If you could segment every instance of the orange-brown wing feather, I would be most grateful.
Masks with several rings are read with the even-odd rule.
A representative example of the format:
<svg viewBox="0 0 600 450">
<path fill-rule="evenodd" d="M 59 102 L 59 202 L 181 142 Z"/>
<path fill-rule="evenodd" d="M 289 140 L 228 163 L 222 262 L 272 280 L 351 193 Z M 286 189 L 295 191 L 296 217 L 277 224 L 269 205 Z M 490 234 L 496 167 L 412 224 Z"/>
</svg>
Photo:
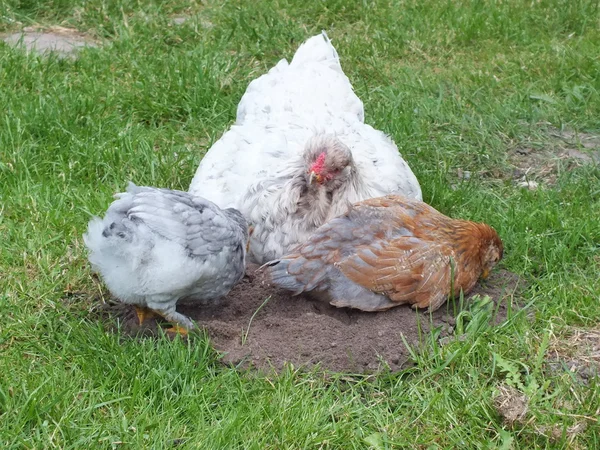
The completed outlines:
<svg viewBox="0 0 600 450">
<path fill-rule="evenodd" d="M 440 243 L 425 242 L 413 237 L 402 237 L 386 242 L 378 242 L 377 245 L 361 246 L 357 248 L 355 253 L 340 261 L 337 265 L 344 275 L 354 282 L 372 291 L 386 295 L 394 302 L 403 303 L 409 303 L 421 308 L 426 307 L 436 309 L 443 303 L 450 293 L 450 279 L 451 275 L 450 260 L 451 252 L 448 247 Z"/>
<path fill-rule="evenodd" d="M 384 197 L 369 199 L 354 205 L 347 212 L 318 228 L 311 237 L 293 253 L 270 263 L 271 280 L 279 286 L 297 293 L 328 288 L 330 270 L 336 267 L 351 281 L 373 292 L 382 294 L 398 304 L 410 302 L 420 307 L 431 305 L 437 307 L 446 299 L 449 288 L 449 275 L 446 270 L 448 247 L 444 247 L 441 240 L 432 235 L 439 228 L 441 215 L 428 205 L 399 196 L 390 195 Z M 361 309 L 357 298 L 353 307 Z"/>
</svg>

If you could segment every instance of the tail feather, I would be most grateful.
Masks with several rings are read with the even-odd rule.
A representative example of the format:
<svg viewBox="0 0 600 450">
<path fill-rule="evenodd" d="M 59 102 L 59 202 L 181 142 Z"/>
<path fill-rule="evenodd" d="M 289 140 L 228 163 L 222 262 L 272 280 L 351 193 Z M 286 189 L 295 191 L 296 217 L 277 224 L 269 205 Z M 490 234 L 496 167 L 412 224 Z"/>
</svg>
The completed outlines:
<svg viewBox="0 0 600 450">
<path fill-rule="evenodd" d="M 266 268 L 267 273 L 270 280 L 274 285 L 282 289 L 293 292 L 293 295 L 298 295 L 304 291 L 304 283 L 296 277 L 288 273 L 289 260 L 277 260 L 266 263 L 259 270 Z"/>
<path fill-rule="evenodd" d="M 261 269 L 267 267 L 267 272 L 271 282 L 278 287 L 290 291 L 295 295 L 305 292 L 309 292 L 320 286 L 327 276 L 328 270 L 328 266 L 321 261 L 317 260 L 309 261 L 299 255 L 297 258 L 285 258 L 269 262 L 262 266 Z"/>
<path fill-rule="evenodd" d="M 324 30 L 322 34 L 314 36 L 305 41 L 298 49 L 295 54 L 290 65 L 293 66 L 298 66 L 310 62 L 326 62 L 330 67 L 340 71 L 342 70 L 339 61 L 339 56 Z"/>
</svg>

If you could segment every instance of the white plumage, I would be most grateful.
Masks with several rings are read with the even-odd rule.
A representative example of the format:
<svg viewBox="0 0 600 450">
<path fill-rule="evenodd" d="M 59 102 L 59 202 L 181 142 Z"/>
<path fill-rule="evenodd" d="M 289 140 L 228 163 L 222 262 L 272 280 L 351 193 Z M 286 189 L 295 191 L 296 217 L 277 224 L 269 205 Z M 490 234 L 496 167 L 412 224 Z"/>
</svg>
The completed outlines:
<svg viewBox="0 0 600 450">
<path fill-rule="evenodd" d="M 101 275 L 112 294 L 124 303 L 132 304 L 138 308 L 146 308 L 187 329 L 192 328 L 192 321 L 175 311 L 177 300 L 187 297 L 204 302 L 226 295 L 244 274 L 245 262 L 245 249 L 248 235 L 246 221 L 237 210 L 222 210 L 211 202 L 185 192 L 129 185 L 127 192 L 115 195 L 118 199 L 112 203 L 103 219 L 96 217 L 90 221 L 84 239 L 93 269 Z M 144 316 L 137 310 L 141 322 Z"/>
<path fill-rule="evenodd" d="M 239 208 L 253 230 L 250 240 L 250 255 L 256 262 L 261 263 L 283 256 L 325 222 L 345 211 L 349 203 L 393 193 L 400 193 L 410 198 L 421 199 L 421 190 L 417 179 L 400 155 L 394 142 L 383 133 L 364 123 L 363 105 L 342 70 L 336 50 L 324 33 L 307 40 L 297 51 L 291 63 L 282 60 L 266 74 L 251 82 L 238 106 L 236 123 L 210 149 L 200 164 L 190 186 L 190 193 L 200 193 L 221 207 Z"/>
</svg>

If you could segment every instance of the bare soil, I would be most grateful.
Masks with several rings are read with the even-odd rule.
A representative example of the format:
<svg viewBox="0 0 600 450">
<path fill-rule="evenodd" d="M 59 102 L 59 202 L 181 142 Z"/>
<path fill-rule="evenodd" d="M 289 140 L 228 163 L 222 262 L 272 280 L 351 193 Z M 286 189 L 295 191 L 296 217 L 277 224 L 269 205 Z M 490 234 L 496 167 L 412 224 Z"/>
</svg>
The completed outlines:
<svg viewBox="0 0 600 450">
<path fill-rule="evenodd" d="M 509 163 L 513 169 L 512 178 L 519 186 L 534 189 L 540 184 L 554 185 L 560 170 L 571 170 L 576 167 L 589 164 L 600 164 L 600 136 L 569 130 L 560 130 L 552 128 L 548 131 L 549 141 L 545 146 L 534 142 L 524 143 L 509 153 Z"/>
<path fill-rule="evenodd" d="M 521 142 L 513 146 L 509 145 L 505 166 L 499 166 L 492 170 L 487 170 L 477 173 L 473 173 L 457 168 L 457 178 L 464 180 L 476 177 L 510 180 L 517 186 L 533 190 L 543 187 L 554 188 L 559 175 L 564 172 L 568 172 L 583 166 L 600 166 L 600 136 L 593 134 L 566 129 L 562 130 L 549 126 L 545 131 L 546 137 L 539 141 L 534 138 Z"/>
<path fill-rule="evenodd" d="M 217 305 L 204 307 L 191 304 L 178 304 L 178 311 L 190 317 L 207 332 L 216 350 L 220 352 L 224 363 L 240 367 L 253 367 L 267 372 L 280 370 L 287 363 L 308 367 L 318 365 L 325 370 L 350 373 L 371 373 L 386 369 L 398 371 L 410 364 L 409 353 L 402 340 L 402 334 L 411 347 L 419 347 L 432 327 L 441 327 L 440 340 L 452 334 L 454 327 L 453 304 L 447 304 L 431 315 L 427 312 L 416 312 L 409 307 L 400 306 L 384 312 L 368 313 L 344 308 L 339 309 L 303 296 L 292 297 L 287 293 L 266 284 L 260 275 L 254 275 L 254 268 L 249 268 L 248 275 Z M 499 305 L 495 323 L 506 319 L 507 304 L 514 304 L 520 287 L 520 278 L 511 272 L 496 270 L 485 283 L 478 285 L 468 298 L 488 295 Z M 139 326 L 133 307 L 116 302 L 107 306 L 108 312 L 120 322 L 122 332 L 131 336 L 156 334 L 159 326 L 168 326 L 151 318 Z"/>
<path fill-rule="evenodd" d="M 515 388 L 508 385 L 500 385 L 498 394 L 495 398 L 495 408 L 498 413 L 508 425 L 512 425 L 516 423 L 521 424 L 525 424 L 525 419 L 529 409 L 529 399 Z"/>
<path fill-rule="evenodd" d="M 74 58 L 79 50 L 84 47 L 96 47 L 98 44 L 89 37 L 78 31 L 73 29 L 56 26 L 51 28 L 26 27 L 21 31 L 13 33 L 0 35 L 0 38 L 10 46 L 23 48 L 29 52 L 33 51 L 42 54 L 52 52 L 63 58 Z"/>
<path fill-rule="evenodd" d="M 576 376 L 583 384 L 587 384 L 595 377 L 600 376 L 600 324 L 593 328 L 588 328 L 570 327 L 565 330 L 558 336 L 552 336 L 548 350 L 548 366 L 551 372 L 559 373 L 566 371 L 570 372 Z"/>
</svg>

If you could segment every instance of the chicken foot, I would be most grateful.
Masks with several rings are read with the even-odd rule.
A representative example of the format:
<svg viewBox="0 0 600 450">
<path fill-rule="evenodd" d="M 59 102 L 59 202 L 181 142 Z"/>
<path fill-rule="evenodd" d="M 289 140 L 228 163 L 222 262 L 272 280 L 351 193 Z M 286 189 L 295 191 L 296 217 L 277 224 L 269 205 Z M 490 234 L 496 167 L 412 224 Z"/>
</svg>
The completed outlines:
<svg viewBox="0 0 600 450">
<path fill-rule="evenodd" d="M 174 325 L 170 328 L 169 328 L 164 331 L 180 334 L 185 336 L 194 326 L 193 322 L 189 318 L 182 314 L 176 312 L 174 308 L 169 310 L 163 309 L 154 309 L 153 312 L 159 315 L 169 322 Z"/>
<path fill-rule="evenodd" d="M 141 306 L 135 305 L 134 306 L 138 319 L 139 325 L 143 324 L 145 320 L 152 318 L 158 315 L 174 325 L 170 328 L 166 329 L 166 331 L 183 335 L 187 335 L 188 331 L 194 326 L 191 320 L 187 317 L 173 310 L 157 309 L 153 309 Z"/>
</svg>

